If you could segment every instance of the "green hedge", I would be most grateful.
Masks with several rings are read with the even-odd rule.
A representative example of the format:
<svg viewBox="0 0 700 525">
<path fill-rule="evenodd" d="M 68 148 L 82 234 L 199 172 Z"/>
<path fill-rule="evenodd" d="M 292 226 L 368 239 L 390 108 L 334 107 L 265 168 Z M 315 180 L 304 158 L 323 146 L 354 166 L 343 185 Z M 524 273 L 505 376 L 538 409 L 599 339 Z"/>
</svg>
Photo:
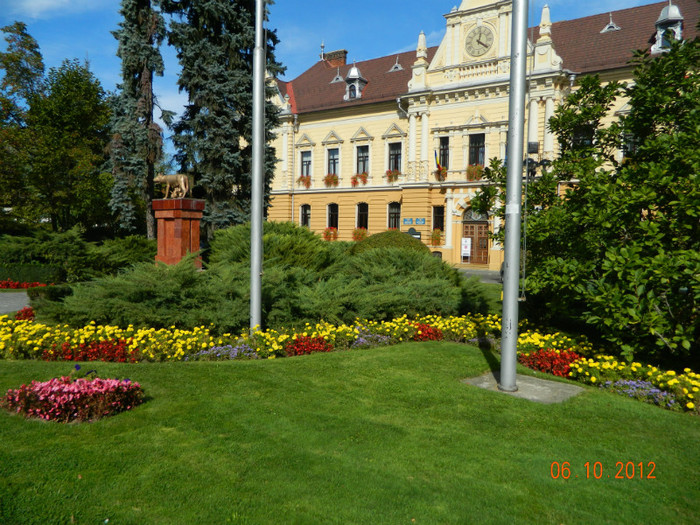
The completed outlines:
<svg viewBox="0 0 700 525">
<path fill-rule="evenodd" d="M 48 284 L 62 282 L 65 280 L 66 273 L 61 267 L 52 265 L 43 264 L 21 263 L 0 264 L 0 281 L 9 280 L 22 283 L 31 283 L 36 282 Z"/>
</svg>

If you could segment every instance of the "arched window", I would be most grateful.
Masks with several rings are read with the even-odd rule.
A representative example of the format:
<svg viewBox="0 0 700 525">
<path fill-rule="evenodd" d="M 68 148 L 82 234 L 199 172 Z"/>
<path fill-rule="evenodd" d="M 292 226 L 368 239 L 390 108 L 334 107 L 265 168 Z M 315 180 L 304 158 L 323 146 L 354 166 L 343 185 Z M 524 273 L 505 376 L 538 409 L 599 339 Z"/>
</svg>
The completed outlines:
<svg viewBox="0 0 700 525">
<path fill-rule="evenodd" d="M 357 203 L 357 214 L 356 227 L 361 228 L 368 229 L 368 203 Z"/>
<path fill-rule="evenodd" d="M 357 96 L 357 89 L 355 85 L 353 84 L 351 84 L 348 89 L 349 99 L 355 99 Z"/>
<path fill-rule="evenodd" d="M 400 202 L 391 202 L 388 206 L 388 229 L 400 229 L 401 206 Z"/>
<path fill-rule="evenodd" d="M 329 203 L 327 209 L 327 227 L 332 228 L 338 229 L 338 204 L 334 203 Z"/>
</svg>

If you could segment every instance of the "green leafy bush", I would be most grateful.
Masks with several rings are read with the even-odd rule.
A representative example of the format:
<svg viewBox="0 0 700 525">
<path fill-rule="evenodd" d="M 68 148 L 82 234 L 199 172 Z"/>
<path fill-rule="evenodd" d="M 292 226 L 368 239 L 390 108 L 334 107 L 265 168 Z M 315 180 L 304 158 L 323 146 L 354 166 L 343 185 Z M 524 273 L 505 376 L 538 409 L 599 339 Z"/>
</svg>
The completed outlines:
<svg viewBox="0 0 700 525">
<path fill-rule="evenodd" d="M 306 229 L 289 224 L 266 224 L 262 288 L 262 313 L 265 327 L 294 326 L 323 319 L 330 322 L 351 323 L 356 317 L 381 320 L 407 315 L 429 314 L 454 315 L 470 312 L 487 312 L 486 298 L 481 285 L 475 280 L 467 281 L 457 271 L 425 251 L 393 247 L 370 249 L 354 255 L 349 252 L 347 243 L 327 243 Z M 47 294 L 35 296 L 43 299 L 36 303 L 39 318 L 80 326 L 91 322 L 128 326 L 163 328 L 173 325 L 183 329 L 213 323 L 220 333 L 240 331 L 248 326 L 250 297 L 249 226 L 240 226 L 217 232 L 211 247 L 211 264 L 204 273 L 195 269 L 190 257 L 171 267 L 149 263 L 137 265 L 119 274 L 72 286 L 73 295 L 52 298 Z"/>
<path fill-rule="evenodd" d="M 23 283 L 38 282 L 47 284 L 61 282 L 65 281 L 65 272 L 61 267 L 53 265 L 30 263 L 9 263 L 0 265 L 0 281 L 9 280 Z"/>
<path fill-rule="evenodd" d="M 390 230 L 372 235 L 359 242 L 355 243 L 352 247 L 352 253 L 357 254 L 369 250 L 377 248 L 392 248 L 390 247 L 402 248 L 421 252 L 430 253 L 430 249 L 419 240 L 409 235 L 398 230 Z"/>
</svg>

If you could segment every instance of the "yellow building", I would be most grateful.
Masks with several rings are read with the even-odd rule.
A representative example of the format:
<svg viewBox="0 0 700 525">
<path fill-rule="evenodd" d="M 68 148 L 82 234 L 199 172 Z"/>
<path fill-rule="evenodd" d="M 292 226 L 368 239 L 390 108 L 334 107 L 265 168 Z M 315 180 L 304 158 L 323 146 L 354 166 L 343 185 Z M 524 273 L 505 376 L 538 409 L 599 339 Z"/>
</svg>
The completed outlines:
<svg viewBox="0 0 700 525">
<path fill-rule="evenodd" d="M 424 33 L 420 34 L 416 51 L 349 64 L 345 50 L 322 54 L 319 61 L 291 82 L 278 81 L 282 121 L 274 144 L 279 159 L 273 183 L 269 220 L 291 220 L 320 233 L 331 227 L 337 230 L 338 239 L 351 240 L 357 228 L 364 228 L 371 234 L 394 228 L 418 236 L 448 263 L 498 269 L 503 259 L 502 247 L 490 241 L 487 232 L 501 226 L 490 217 L 472 212 L 468 203 L 480 185 L 480 168 L 494 156 L 505 161 L 508 119 L 512 1 L 465 0 L 445 16 L 446 30 L 440 46 L 427 48 Z M 665 30 L 670 28 L 678 38 L 695 38 L 699 12 L 697 0 L 674 0 L 674 6 L 664 2 L 551 24 L 548 6 L 543 7 L 540 23 L 528 31 L 528 102 L 525 125 L 529 156 L 537 160 L 557 156 L 557 141 L 545 124 L 576 83 L 578 75 L 599 74 L 603 80 L 631 80 L 632 69 L 628 63 L 637 48 L 663 53 Z M 620 101 L 613 111 L 624 111 L 624 101 Z"/>
</svg>

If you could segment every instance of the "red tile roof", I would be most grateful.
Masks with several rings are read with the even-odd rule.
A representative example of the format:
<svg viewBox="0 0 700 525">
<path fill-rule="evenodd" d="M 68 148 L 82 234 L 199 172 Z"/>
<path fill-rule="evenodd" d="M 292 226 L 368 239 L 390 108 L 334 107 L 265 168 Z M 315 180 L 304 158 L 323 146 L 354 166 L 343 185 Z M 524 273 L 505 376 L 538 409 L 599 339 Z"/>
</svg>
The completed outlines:
<svg viewBox="0 0 700 525">
<path fill-rule="evenodd" d="M 553 23 L 551 33 L 555 50 L 563 60 L 563 68 L 579 73 L 590 73 L 624 67 L 628 64 L 635 50 L 649 48 L 653 42 L 656 21 L 667 2 L 661 2 L 612 12 L 612 20 L 622 30 L 599 33 L 610 21 L 609 13 Z M 356 63 L 362 76 L 368 81 L 361 98 L 350 101 L 344 101 L 346 82 L 331 83 L 338 73 L 338 67 L 331 67 L 326 61 L 320 61 L 290 82 L 278 81 L 278 86 L 283 96 L 289 94 L 293 113 L 300 114 L 393 100 L 407 92 L 407 85 L 412 76 L 412 66 L 416 58 L 415 50 Z M 683 39 L 692 39 L 698 36 L 697 24 L 700 17 L 700 5 L 697 0 L 672 0 L 678 6 L 684 19 L 683 28 Z M 347 64 L 339 69 L 340 76 L 345 79 L 352 64 Z M 536 41 L 539 36 L 539 27 L 535 26 L 527 34 Z M 428 62 L 432 61 L 438 47 L 428 48 Z M 396 57 L 403 70 L 389 72 L 396 62 Z"/>
<path fill-rule="evenodd" d="M 668 2 L 661 2 L 612 12 L 612 20 L 621 30 L 599 33 L 610 22 L 610 13 L 605 13 L 577 19 L 552 23 L 551 33 L 555 50 L 562 59 L 564 68 L 579 73 L 590 73 L 623 67 L 629 63 L 634 51 L 649 48 L 654 43 L 655 23 L 661 12 Z M 673 4 L 678 6 L 684 19 L 683 26 L 683 38 L 689 40 L 698 36 L 697 25 L 700 14 L 700 5 L 697 0 L 673 0 Z M 538 38 L 540 28 L 534 27 L 534 40 Z"/>
</svg>

